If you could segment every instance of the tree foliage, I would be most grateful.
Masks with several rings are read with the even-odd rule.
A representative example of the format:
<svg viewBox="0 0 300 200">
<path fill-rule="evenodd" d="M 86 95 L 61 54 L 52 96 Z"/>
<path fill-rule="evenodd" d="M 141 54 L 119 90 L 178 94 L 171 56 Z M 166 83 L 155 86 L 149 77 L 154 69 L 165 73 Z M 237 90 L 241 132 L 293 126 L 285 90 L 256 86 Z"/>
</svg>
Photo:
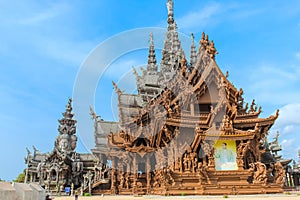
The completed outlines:
<svg viewBox="0 0 300 200">
<path fill-rule="evenodd" d="M 25 179 L 25 170 L 23 170 L 23 173 L 22 171 L 14 181 L 15 182 L 23 183 Z"/>
</svg>

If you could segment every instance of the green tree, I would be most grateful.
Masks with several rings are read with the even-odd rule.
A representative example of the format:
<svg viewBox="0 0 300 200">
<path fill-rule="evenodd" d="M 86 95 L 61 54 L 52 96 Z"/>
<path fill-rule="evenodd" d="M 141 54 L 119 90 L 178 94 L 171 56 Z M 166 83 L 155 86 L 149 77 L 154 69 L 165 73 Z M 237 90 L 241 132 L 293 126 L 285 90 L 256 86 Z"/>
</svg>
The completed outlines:
<svg viewBox="0 0 300 200">
<path fill-rule="evenodd" d="M 23 170 L 23 172 L 18 175 L 18 177 L 13 181 L 16 182 L 23 183 L 25 179 L 25 170 Z"/>
</svg>

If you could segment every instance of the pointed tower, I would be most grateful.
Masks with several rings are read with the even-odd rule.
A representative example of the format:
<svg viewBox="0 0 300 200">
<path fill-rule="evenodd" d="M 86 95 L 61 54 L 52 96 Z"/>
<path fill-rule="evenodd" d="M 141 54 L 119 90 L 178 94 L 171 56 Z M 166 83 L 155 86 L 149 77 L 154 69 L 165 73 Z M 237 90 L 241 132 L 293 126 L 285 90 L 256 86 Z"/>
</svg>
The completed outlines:
<svg viewBox="0 0 300 200">
<path fill-rule="evenodd" d="M 157 63 L 156 58 L 154 44 L 153 35 L 154 34 L 150 33 L 150 37 L 149 44 L 150 42 L 149 50 L 148 61 L 147 70 L 148 74 L 156 74 L 157 72 Z"/>
<path fill-rule="evenodd" d="M 63 118 L 59 120 L 58 119 L 59 123 L 58 130 L 60 135 L 56 138 L 55 144 L 55 148 L 61 152 L 62 153 L 66 153 L 68 154 L 74 151 L 76 147 L 77 143 L 77 136 L 75 135 L 76 131 L 76 125 L 77 121 L 73 119 L 74 114 L 72 112 L 72 100 L 70 97 L 69 100 L 66 106 L 66 110 L 63 114 L 62 112 Z"/>
<path fill-rule="evenodd" d="M 174 12 L 173 7 L 174 9 L 174 4 L 172 0 L 168 0 L 167 4 L 168 14 L 168 27 L 165 40 L 164 47 L 164 48 L 162 52 L 161 69 L 161 73 L 165 78 L 165 82 L 169 80 L 166 80 L 167 79 L 171 78 L 170 75 L 172 74 L 166 74 L 172 72 L 172 70 L 174 66 L 171 65 L 173 65 L 181 60 L 182 54 L 181 42 L 180 41 L 178 37 L 177 26 L 177 25 L 174 19 Z"/>
<path fill-rule="evenodd" d="M 195 34 L 191 33 L 191 37 L 192 43 L 191 47 L 190 60 L 191 67 L 194 67 L 197 61 L 197 54 L 196 47 L 194 41 L 195 37 L 194 39 L 194 35 Z"/>
<path fill-rule="evenodd" d="M 154 97 L 158 94 L 159 94 L 161 90 L 158 81 L 159 75 L 156 57 L 154 43 L 153 35 L 154 34 L 150 33 L 149 43 L 149 47 L 148 62 L 146 70 L 142 68 L 143 72 L 141 76 L 140 77 L 135 69 L 133 71 L 136 76 L 137 86 L 139 96 L 140 94 L 141 100 L 145 103 L 147 103 L 149 99 L 153 98 Z"/>
</svg>

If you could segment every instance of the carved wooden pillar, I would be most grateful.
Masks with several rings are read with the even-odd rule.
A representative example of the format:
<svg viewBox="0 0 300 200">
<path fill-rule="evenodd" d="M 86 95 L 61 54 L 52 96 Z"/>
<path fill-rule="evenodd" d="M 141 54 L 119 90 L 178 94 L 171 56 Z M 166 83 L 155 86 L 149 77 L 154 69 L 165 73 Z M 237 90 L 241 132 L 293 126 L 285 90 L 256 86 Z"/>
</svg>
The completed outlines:
<svg viewBox="0 0 300 200">
<path fill-rule="evenodd" d="M 147 182 L 147 186 L 146 184 L 147 190 L 147 194 L 150 194 L 150 190 L 151 184 L 150 186 L 151 180 L 151 168 L 150 159 L 150 155 L 148 154 L 146 158 L 146 166 Z"/>
<path fill-rule="evenodd" d="M 236 153 L 237 151 L 236 161 L 238 168 L 238 170 L 243 170 L 244 164 L 244 155 L 243 155 L 247 148 L 247 146 L 243 143 L 242 139 L 239 144 L 238 146 L 237 144 L 237 148 Z"/>
<path fill-rule="evenodd" d="M 133 184 L 132 189 L 133 187 L 133 191 L 134 195 L 136 193 L 137 181 L 137 173 L 138 169 L 136 156 L 138 155 L 134 154 L 133 155 Z"/>
<path fill-rule="evenodd" d="M 92 177 L 93 175 L 89 170 L 88 174 L 88 178 L 87 176 L 88 180 L 88 184 L 89 194 L 92 194 Z"/>
<path fill-rule="evenodd" d="M 196 115 L 195 114 L 194 105 L 192 102 L 190 105 L 190 111 L 192 116 Z"/>
<path fill-rule="evenodd" d="M 237 164 L 238 168 L 238 170 L 243 170 L 244 168 L 244 160 L 243 156 L 238 156 L 236 159 Z"/>
<path fill-rule="evenodd" d="M 208 164 L 209 170 L 215 170 L 215 162 L 214 153 L 215 149 L 213 148 L 212 147 L 210 154 L 208 156 Z"/>
<path fill-rule="evenodd" d="M 111 178 L 111 190 L 112 194 L 116 194 L 116 162 L 115 157 L 112 157 L 112 163 Z"/>
<path fill-rule="evenodd" d="M 183 171 L 183 166 L 182 168 L 183 162 L 182 164 L 183 160 L 182 157 L 184 156 L 180 156 L 179 161 L 179 170 L 181 174 Z"/>
<path fill-rule="evenodd" d="M 128 172 L 131 172 L 131 167 L 130 162 L 127 163 L 126 172 L 130 173 Z"/>
</svg>

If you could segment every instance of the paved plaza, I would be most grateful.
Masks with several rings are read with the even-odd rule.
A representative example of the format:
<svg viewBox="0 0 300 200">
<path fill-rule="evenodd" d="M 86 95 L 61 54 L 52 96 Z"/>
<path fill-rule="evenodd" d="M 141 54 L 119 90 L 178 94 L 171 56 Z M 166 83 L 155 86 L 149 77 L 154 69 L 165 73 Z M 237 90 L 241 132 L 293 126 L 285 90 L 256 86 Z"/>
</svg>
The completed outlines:
<svg viewBox="0 0 300 200">
<path fill-rule="evenodd" d="M 218 200 L 229 199 L 240 200 L 255 199 L 260 200 L 264 199 L 275 200 L 285 200 L 283 199 L 289 200 L 300 199 L 300 192 L 299 194 L 295 193 L 286 193 L 284 194 L 279 194 L 257 195 L 240 195 L 230 196 L 232 195 L 226 196 L 121 196 L 101 196 L 83 197 L 79 197 L 79 199 L 78 200 L 84 199 L 85 200 L 169 200 L 176 199 L 180 200 L 181 199 L 188 200 L 205 199 Z M 56 197 L 53 199 L 58 200 L 72 200 L 75 198 L 73 197 Z"/>
</svg>

